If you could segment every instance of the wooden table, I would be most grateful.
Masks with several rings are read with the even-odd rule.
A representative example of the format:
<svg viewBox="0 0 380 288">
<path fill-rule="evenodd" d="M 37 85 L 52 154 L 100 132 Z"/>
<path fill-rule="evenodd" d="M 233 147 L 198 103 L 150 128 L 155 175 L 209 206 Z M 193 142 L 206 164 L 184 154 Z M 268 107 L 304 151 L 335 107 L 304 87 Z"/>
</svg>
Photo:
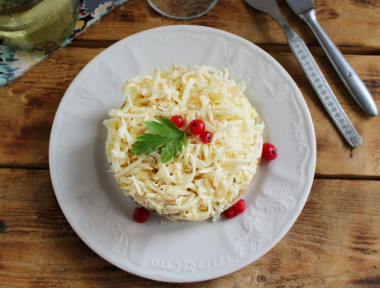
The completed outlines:
<svg viewBox="0 0 380 288">
<path fill-rule="evenodd" d="M 201 18 L 183 22 L 164 18 L 150 8 L 146 1 L 131 0 L 109 14 L 79 37 L 68 47 L 59 50 L 31 69 L 22 77 L 0 89 L 0 287 L 380 287 L 380 116 L 372 118 L 361 112 L 338 78 L 309 29 L 281 2 L 282 9 L 286 17 L 309 46 L 347 114 L 363 138 L 363 144 L 354 150 L 350 149 L 337 132 L 288 47 L 282 30 L 269 16 L 256 12 L 240 0 L 220 0 L 213 10 Z M 315 128 L 317 145 L 317 164 L 314 183 L 308 200 L 299 218 L 288 234 L 267 254 L 247 267 L 224 277 L 204 282 L 180 285 L 155 282 L 138 277 L 118 269 L 98 256 L 83 243 L 69 225 L 57 203 L 49 175 L 48 156 L 49 137 L 53 119 L 59 103 L 71 81 L 92 58 L 116 41 L 133 34 L 154 27 L 177 24 L 189 24 L 210 26 L 234 33 L 253 42 L 271 54 L 289 72 L 300 88 L 310 110 Z M 316 0 L 316 10 L 321 24 L 365 82 L 380 109 L 380 1 L 338 0 L 334 1 Z"/>
</svg>

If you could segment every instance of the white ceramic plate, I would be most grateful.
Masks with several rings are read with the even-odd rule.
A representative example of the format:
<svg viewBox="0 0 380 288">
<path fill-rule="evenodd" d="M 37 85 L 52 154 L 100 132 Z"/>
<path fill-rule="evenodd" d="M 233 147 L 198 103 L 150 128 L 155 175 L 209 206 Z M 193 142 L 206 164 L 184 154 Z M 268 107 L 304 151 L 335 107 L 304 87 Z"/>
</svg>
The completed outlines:
<svg viewBox="0 0 380 288">
<path fill-rule="evenodd" d="M 49 152 L 51 177 L 59 204 L 72 227 L 84 242 L 99 255 L 114 265 L 131 273 L 152 279 L 170 282 L 193 282 L 219 277 L 235 271 L 253 262 L 274 247 L 292 226 L 304 206 L 312 184 L 316 160 L 316 148 L 314 130 L 309 112 L 301 93 L 285 70 L 269 55 L 253 44 L 235 35 L 211 28 L 192 26 L 170 26 L 149 30 L 129 37 L 113 45 L 97 56 L 80 72 L 67 91 L 58 109 L 52 129 Z M 206 64 L 221 69 L 228 67 L 231 76 L 237 81 L 245 81 L 247 87 L 246 94 L 266 123 L 265 141 L 273 143 L 278 147 L 278 158 L 270 163 L 263 161 L 252 188 L 244 197 L 248 206 L 246 211 L 234 219 L 196 223 L 170 222 L 154 215 L 144 224 L 134 223 L 132 216 L 134 203 L 119 190 L 105 157 L 106 130 L 102 123 L 109 109 L 119 107 L 124 101 L 121 89 L 125 81 L 135 76 L 149 74 L 156 68 L 169 68 L 174 62 L 180 65 Z"/>
</svg>

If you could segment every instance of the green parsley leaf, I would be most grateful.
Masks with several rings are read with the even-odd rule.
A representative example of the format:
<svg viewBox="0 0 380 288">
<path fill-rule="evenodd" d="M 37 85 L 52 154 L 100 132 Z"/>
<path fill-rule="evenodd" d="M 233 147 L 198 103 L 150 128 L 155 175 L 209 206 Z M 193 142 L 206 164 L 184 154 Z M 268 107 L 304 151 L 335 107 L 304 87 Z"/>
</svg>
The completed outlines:
<svg viewBox="0 0 380 288">
<path fill-rule="evenodd" d="M 156 119 L 160 122 L 152 121 L 144 121 L 144 123 L 151 131 L 159 134 L 164 135 L 168 134 L 169 137 L 179 138 L 180 137 L 185 133 L 179 129 L 178 128 L 169 118 L 162 118 L 160 117 Z"/>
<path fill-rule="evenodd" d="M 131 150 L 131 153 L 139 155 L 144 153 L 148 155 L 149 154 L 167 143 L 167 138 L 161 135 L 157 134 L 151 134 L 145 133 L 137 137 L 137 140 L 133 146 Z"/>
<path fill-rule="evenodd" d="M 180 140 L 168 143 L 161 151 L 160 155 L 161 157 L 161 161 L 164 163 L 168 162 L 174 159 L 177 155 L 179 153 L 182 151 L 182 148 L 187 146 L 187 138 L 185 134 L 184 134 L 182 139 Z"/>
<path fill-rule="evenodd" d="M 185 133 L 176 127 L 174 123 L 169 119 L 160 117 L 156 119 L 159 121 L 144 121 L 144 124 L 154 133 L 145 133 L 137 137 L 137 140 L 134 144 L 130 152 L 137 155 L 143 154 L 147 155 L 161 147 L 162 149 L 160 153 L 162 163 L 166 163 L 174 159 L 178 154 L 182 152 L 183 148 L 187 146 L 187 138 Z"/>
</svg>

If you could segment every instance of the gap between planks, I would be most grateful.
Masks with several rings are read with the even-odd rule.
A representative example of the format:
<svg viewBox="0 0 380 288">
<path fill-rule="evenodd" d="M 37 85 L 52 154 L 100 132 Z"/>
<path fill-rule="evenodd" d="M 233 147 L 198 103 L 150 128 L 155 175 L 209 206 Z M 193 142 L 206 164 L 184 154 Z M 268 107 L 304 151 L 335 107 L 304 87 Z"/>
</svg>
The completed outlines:
<svg viewBox="0 0 380 288">
<path fill-rule="evenodd" d="M 369 55 L 380 56 L 380 48 L 357 46 L 353 45 L 351 46 L 340 46 L 339 48 L 342 53 L 348 55 Z M 115 40 L 75 40 L 67 47 L 84 48 L 106 48 L 119 41 Z M 255 44 L 267 52 L 272 53 L 291 53 L 290 47 L 286 44 L 271 44 L 264 43 L 260 44 Z M 308 45 L 308 49 L 309 48 L 313 55 L 324 55 L 323 49 L 319 46 L 313 45 Z"/>
<path fill-rule="evenodd" d="M 339 180 L 360 181 L 380 181 L 380 176 L 369 176 L 365 175 L 361 176 L 343 175 L 325 175 L 315 174 L 314 179 L 317 180 Z M 49 165 L 0 165 L 0 169 L 21 170 L 39 170 L 44 171 L 49 170 Z"/>
</svg>

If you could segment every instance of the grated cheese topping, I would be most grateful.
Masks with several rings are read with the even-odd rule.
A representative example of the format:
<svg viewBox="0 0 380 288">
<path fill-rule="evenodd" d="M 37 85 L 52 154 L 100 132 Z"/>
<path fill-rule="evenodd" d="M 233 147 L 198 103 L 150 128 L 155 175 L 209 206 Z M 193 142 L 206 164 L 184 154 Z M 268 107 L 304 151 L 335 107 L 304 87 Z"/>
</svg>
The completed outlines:
<svg viewBox="0 0 380 288">
<path fill-rule="evenodd" d="M 245 86 L 243 82 L 237 83 L 229 77 L 227 68 L 221 71 L 208 66 L 194 66 L 189 69 L 173 65 L 171 69 L 161 72 L 157 68 L 152 75 L 140 76 L 126 82 L 122 90 L 126 100 L 121 108 L 108 111 L 111 118 L 103 121 L 108 130 L 108 138 L 106 144 L 106 153 L 113 173 L 122 190 L 137 203 L 170 219 L 191 220 L 217 219 L 221 213 L 235 203 L 250 185 L 257 171 L 262 151 L 262 136 L 264 125 L 244 94 Z M 196 118 L 203 120 L 207 130 L 213 134 L 212 142 L 203 145 L 198 136 L 188 135 L 188 146 L 172 161 L 164 164 L 160 159 L 160 155 L 156 152 L 146 155 L 134 155 L 129 152 L 137 137 L 147 131 L 144 121 L 153 121 L 158 117 L 171 117 L 179 114 L 185 121 L 184 131 L 190 131 L 186 125 Z"/>
</svg>

